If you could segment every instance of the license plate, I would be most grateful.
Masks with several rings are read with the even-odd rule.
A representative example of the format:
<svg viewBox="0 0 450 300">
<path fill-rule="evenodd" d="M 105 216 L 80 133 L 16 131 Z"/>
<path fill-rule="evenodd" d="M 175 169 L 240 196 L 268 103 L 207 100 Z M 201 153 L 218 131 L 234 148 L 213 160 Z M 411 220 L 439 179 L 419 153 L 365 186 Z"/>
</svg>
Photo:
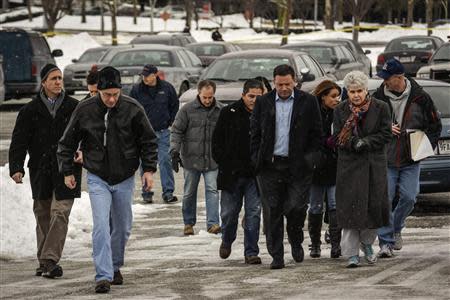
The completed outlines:
<svg viewBox="0 0 450 300">
<path fill-rule="evenodd" d="M 132 84 L 134 83 L 133 76 L 124 76 L 121 78 L 121 82 L 124 84 Z"/>
<path fill-rule="evenodd" d="M 416 61 L 415 60 L 415 56 L 407 56 L 403 57 L 399 57 L 399 61 L 403 63 L 412 62 Z"/>
<path fill-rule="evenodd" d="M 450 155 L 450 140 L 439 140 L 438 143 L 439 150 L 439 154 L 444 155 Z"/>
</svg>

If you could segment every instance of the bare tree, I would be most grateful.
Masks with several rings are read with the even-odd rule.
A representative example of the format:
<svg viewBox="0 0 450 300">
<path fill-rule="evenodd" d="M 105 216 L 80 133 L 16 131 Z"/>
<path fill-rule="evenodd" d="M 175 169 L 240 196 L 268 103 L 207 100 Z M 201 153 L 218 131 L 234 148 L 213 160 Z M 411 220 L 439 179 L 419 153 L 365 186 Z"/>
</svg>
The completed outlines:
<svg viewBox="0 0 450 300">
<path fill-rule="evenodd" d="M 27 0 L 27 4 L 28 16 L 29 22 L 32 22 L 33 20 L 33 16 L 31 8 L 32 0 Z"/>
<path fill-rule="evenodd" d="M 325 29 L 334 29 L 334 22 L 332 6 L 331 0 L 325 0 L 325 6 L 324 21 Z"/>
<path fill-rule="evenodd" d="M 358 41 L 360 22 L 367 13 L 376 1 L 377 0 L 344 0 L 344 4 L 349 12 L 352 14 L 353 18 L 353 39 L 354 41 Z"/>
<path fill-rule="evenodd" d="M 426 6 L 426 17 L 427 29 L 427 34 L 429 37 L 432 33 L 432 23 L 433 11 L 433 7 L 434 1 L 432 0 L 425 0 Z"/>
<path fill-rule="evenodd" d="M 337 17 L 336 17 L 338 22 L 340 25 L 343 24 L 343 0 L 337 0 Z"/>
<path fill-rule="evenodd" d="M 414 4 L 414 0 L 407 0 L 407 21 L 406 26 L 411 27 L 412 27 L 413 21 L 413 16 Z"/>
<path fill-rule="evenodd" d="M 193 13 L 193 1 L 191 0 L 185 0 L 184 2 L 185 6 L 186 16 L 185 28 L 189 28 L 190 30 L 191 26 Z"/>
<path fill-rule="evenodd" d="M 154 15 L 156 0 L 149 0 L 150 12 L 150 32 L 153 33 L 154 31 Z"/>
<path fill-rule="evenodd" d="M 284 21 L 283 32 L 282 36 L 281 45 L 284 45 L 288 43 L 289 27 L 291 17 L 292 13 L 292 0 L 286 0 L 286 8 L 284 16 Z"/>
<path fill-rule="evenodd" d="M 64 2 L 64 0 L 42 0 L 42 5 L 44 13 L 44 18 L 46 25 L 47 32 L 54 32 L 55 26 L 58 21 L 64 16 L 63 6 Z"/>
<path fill-rule="evenodd" d="M 137 22 L 138 11 L 137 6 L 137 0 L 133 0 L 133 24 L 135 24 L 136 26 Z"/>
<path fill-rule="evenodd" d="M 106 5 L 107 4 L 109 9 L 111 13 L 111 20 L 112 24 L 111 31 L 112 41 L 112 45 L 118 45 L 117 34 L 117 17 L 116 19 L 117 11 L 117 0 L 104 0 Z"/>
<path fill-rule="evenodd" d="M 81 16 L 82 18 L 81 23 L 86 23 L 86 0 L 82 0 L 81 5 Z"/>
<path fill-rule="evenodd" d="M 252 28 L 253 28 L 253 22 L 255 14 L 255 0 L 246 0 L 245 5 L 245 12 L 244 14 L 246 19 L 249 23 L 249 27 Z"/>
</svg>

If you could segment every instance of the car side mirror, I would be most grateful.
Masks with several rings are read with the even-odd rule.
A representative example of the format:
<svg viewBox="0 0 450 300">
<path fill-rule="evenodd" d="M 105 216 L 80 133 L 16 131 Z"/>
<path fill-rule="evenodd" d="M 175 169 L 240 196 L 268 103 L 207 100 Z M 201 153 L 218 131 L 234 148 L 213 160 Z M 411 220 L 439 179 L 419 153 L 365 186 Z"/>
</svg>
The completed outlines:
<svg viewBox="0 0 450 300">
<path fill-rule="evenodd" d="M 331 56 L 331 60 L 332 64 L 338 64 L 339 62 L 338 58 L 335 56 Z"/>
<path fill-rule="evenodd" d="M 74 63 L 77 63 L 78 61 L 78 59 L 72 59 L 73 64 Z"/>
<path fill-rule="evenodd" d="M 315 75 L 310 73 L 310 69 L 306 68 L 304 68 L 300 70 L 301 76 L 298 80 L 298 82 L 303 82 L 314 81 L 315 79 Z"/>
<path fill-rule="evenodd" d="M 53 58 L 54 57 L 59 57 L 63 56 L 63 51 L 60 49 L 56 49 L 54 50 L 53 50 L 51 54 Z"/>
<path fill-rule="evenodd" d="M 371 53 L 371 50 L 366 50 L 365 49 L 364 54 L 366 54 L 366 55 Z"/>
</svg>

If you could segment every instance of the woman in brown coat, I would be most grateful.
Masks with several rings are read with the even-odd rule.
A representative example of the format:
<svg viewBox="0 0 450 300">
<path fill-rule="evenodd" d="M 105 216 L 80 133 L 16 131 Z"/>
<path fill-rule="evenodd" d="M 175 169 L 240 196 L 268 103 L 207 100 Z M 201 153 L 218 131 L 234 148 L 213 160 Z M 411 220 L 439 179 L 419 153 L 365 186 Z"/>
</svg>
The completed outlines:
<svg viewBox="0 0 450 300">
<path fill-rule="evenodd" d="M 350 258 L 347 267 L 357 267 L 359 263 L 359 249 L 363 250 L 365 258 L 370 265 L 376 262 L 376 256 L 373 251 L 372 245 L 377 235 L 377 228 L 389 224 L 389 205 L 387 193 L 387 171 L 386 146 L 391 138 L 391 118 L 387 104 L 372 97 L 368 94 L 368 77 L 360 71 L 352 71 L 345 76 L 344 83 L 349 99 L 339 105 L 334 112 L 334 131 L 338 148 L 337 178 L 336 185 L 336 202 L 338 225 L 343 228 L 341 245 L 342 249 L 342 255 Z"/>
</svg>

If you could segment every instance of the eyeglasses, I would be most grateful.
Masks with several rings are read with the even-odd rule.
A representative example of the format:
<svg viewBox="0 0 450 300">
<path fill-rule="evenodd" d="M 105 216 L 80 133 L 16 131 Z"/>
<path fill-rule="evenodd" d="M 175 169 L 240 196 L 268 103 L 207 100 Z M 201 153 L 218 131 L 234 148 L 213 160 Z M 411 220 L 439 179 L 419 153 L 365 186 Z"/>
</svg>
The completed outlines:
<svg viewBox="0 0 450 300">
<path fill-rule="evenodd" d="M 117 98 L 120 96 L 120 91 L 116 93 L 112 93 L 102 92 L 100 90 L 100 93 L 102 96 L 107 98 L 108 99 L 112 97 L 116 99 Z"/>
</svg>

